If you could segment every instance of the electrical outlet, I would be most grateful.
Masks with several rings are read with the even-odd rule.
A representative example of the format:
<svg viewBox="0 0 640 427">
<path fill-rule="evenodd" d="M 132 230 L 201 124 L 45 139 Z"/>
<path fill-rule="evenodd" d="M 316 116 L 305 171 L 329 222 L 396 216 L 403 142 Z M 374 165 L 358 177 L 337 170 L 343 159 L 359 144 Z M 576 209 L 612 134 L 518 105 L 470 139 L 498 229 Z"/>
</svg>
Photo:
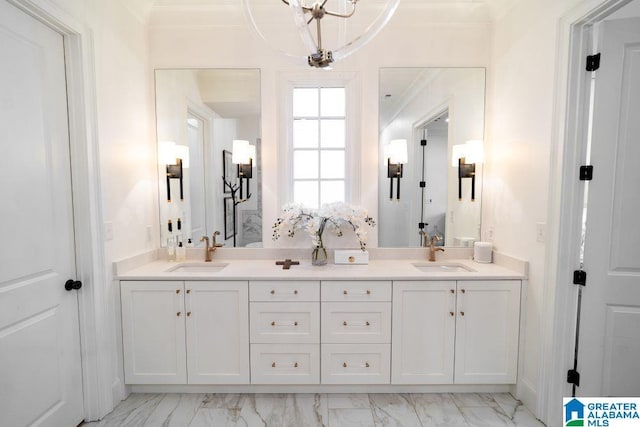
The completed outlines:
<svg viewBox="0 0 640 427">
<path fill-rule="evenodd" d="M 494 227 L 492 226 L 488 226 L 485 235 L 486 233 L 486 241 L 491 242 L 493 242 L 494 236 Z"/>
<path fill-rule="evenodd" d="M 104 225 L 104 237 L 105 241 L 109 241 L 113 240 L 114 236 L 113 223 L 111 222 L 105 222 Z"/>
<path fill-rule="evenodd" d="M 542 243 L 544 243 L 546 239 L 546 223 L 544 222 L 540 222 L 536 223 L 536 241 Z"/>
</svg>

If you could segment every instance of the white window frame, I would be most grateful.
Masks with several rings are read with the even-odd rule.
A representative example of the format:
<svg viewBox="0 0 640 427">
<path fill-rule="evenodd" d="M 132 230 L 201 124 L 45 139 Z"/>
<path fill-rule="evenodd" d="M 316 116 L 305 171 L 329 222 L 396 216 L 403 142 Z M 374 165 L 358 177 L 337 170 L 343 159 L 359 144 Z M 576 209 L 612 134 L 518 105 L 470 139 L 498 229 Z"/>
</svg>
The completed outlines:
<svg viewBox="0 0 640 427">
<path fill-rule="evenodd" d="M 318 88 L 345 87 L 345 202 L 359 204 L 360 198 L 360 101 L 359 80 L 356 73 L 348 72 L 328 73 L 324 70 L 313 70 L 303 74 L 294 74 L 284 75 L 281 81 L 280 93 L 282 102 L 280 108 L 280 140 L 279 149 L 282 168 L 279 172 L 279 180 L 278 203 L 280 207 L 293 201 L 293 88 Z M 322 151 L 318 147 L 318 152 Z"/>
</svg>

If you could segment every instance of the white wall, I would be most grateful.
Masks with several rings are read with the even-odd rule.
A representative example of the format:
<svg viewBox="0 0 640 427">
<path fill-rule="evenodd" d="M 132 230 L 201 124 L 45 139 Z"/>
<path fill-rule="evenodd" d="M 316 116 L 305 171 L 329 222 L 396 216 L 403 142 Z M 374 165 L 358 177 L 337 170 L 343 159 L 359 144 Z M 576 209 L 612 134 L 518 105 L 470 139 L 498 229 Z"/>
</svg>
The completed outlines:
<svg viewBox="0 0 640 427">
<path fill-rule="evenodd" d="M 262 99 L 263 232 L 265 245 L 273 245 L 270 234 L 271 227 L 281 208 L 278 195 L 278 171 L 282 166 L 282 154 L 277 152 L 280 135 L 278 125 L 278 97 L 282 75 L 293 72 L 303 73 L 310 72 L 308 66 L 273 52 L 248 30 L 239 3 L 219 9 L 212 6 L 195 6 L 183 9 L 166 7 L 153 10 L 150 25 L 151 67 L 156 68 L 260 68 Z M 355 72 L 359 80 L 361 97 L 361 119 L 359 124 L 361 139 L 361 203 L 377 220 L 378 214 L 378 73 L 379 67 L 420 66 L 466 66 L 485 67 L 489 56 L 490 30 L 488 24 L 481 22 L 461 22 L 455 19 L 444 25 L 441 16 L 434 17 L 430 8 L 420 7 L 416 10 L 401 3 L 399 10 L 388 26 L 367 46 L 349 58 L 336 64 L 328 73 Z M 377 233 L 374 229 L 370 236 L 369 246 L 377 247 Z"/>
<path fill-rule="evenodd" d="M 524 310 L 524 347 L 519 350 L 523 357 L 519 377 L 519 396 L 529 408 L 536 411 L 540 373 L 540 354 L 543 326 L 542 312 L 544 288 L 556 284 L 545 284 L 545 252 L 555 237 L 547 235 L 547 244 L 536 241 L 536 222 L 546 223 L 552 219 L 547 217 L 550 185 L 560 185 L 549 181 L 549 169 L 553 135 L 554 103 L 557 69 L 559 33 L 559 19 L 581 1 L 577 0 L 525 0 L 520 2 L 495 24 L 492 39 L 493 50 L 488 75 L 488 87 L 487 108 L 488 112 L 482 218 L 484 239 L 489 239 L 492 228 L 495 249 L 530 261 L 530 273 Z"/>
</svg>

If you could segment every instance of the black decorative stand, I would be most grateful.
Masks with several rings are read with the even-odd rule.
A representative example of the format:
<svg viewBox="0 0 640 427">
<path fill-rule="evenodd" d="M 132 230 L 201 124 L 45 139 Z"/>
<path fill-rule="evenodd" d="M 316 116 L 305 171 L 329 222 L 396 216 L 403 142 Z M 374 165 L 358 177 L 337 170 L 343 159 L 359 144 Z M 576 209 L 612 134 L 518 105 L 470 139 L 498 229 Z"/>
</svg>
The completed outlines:
<svg viewBox="0 0 640 427">
<path fill-rule="evenodd" d="M 247 192 L 246 198 L 242 198 L 242 195 L 239 199 L 237 196 L 238 191 L 240 191 L 240 196 L 242 193 L 240 185 L 236 184 L 232 184 L 223 177 L 222 178 L 225 186 L 230 190 L 232 199 L 233 209 L 232 216 L 233 214 L 233 247 L 236 247 L 237 225 L 237 211 L 236 207 L 240 204 L 247 201 L 251 197 L 251 193 Z"/>
</svg>

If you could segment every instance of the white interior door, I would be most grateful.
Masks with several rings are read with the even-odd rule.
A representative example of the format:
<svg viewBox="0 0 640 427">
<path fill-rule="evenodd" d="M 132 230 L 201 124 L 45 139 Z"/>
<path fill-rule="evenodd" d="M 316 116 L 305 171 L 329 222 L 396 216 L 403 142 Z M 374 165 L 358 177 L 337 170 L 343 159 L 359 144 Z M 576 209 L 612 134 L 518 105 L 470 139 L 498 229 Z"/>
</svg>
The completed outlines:
<svg viewBox="0 0 640 427">
<path fill-rule="evenodd" d="M 578 394 L 584 396 L 640 396 L 640 228 L 638 224 L 640 171 L 638 164 L 640 157 L 640 18 L 604 21 L 600 29 L 599 46 L 602 57 L 600 69 L 596 71 L 591 162 L 594 166 L 594 179 L 589 184 L 588 214 L 585 242 L 584 262 L 588 277 L 583 292 L 579 344 L 578 369 L 581 375 Z"/>
<path fill-rule="evenodd" d="M 2 240 L 0 253 L 0 424 L 8 426 L 42 425 L 51 426 L 76 426 L 83 418 L 83 405 L 79 339 L 77 291 L 66 291 L 64 285 L 68 279 L 76 278 L 70 167 L 63 36 L 4 1 L 0 0 L 0 55 L 2 62 L 0 69 L 0 145 L 2 152 L 2 166 L 0 170 L 0 225 Z"/>
</svg>

